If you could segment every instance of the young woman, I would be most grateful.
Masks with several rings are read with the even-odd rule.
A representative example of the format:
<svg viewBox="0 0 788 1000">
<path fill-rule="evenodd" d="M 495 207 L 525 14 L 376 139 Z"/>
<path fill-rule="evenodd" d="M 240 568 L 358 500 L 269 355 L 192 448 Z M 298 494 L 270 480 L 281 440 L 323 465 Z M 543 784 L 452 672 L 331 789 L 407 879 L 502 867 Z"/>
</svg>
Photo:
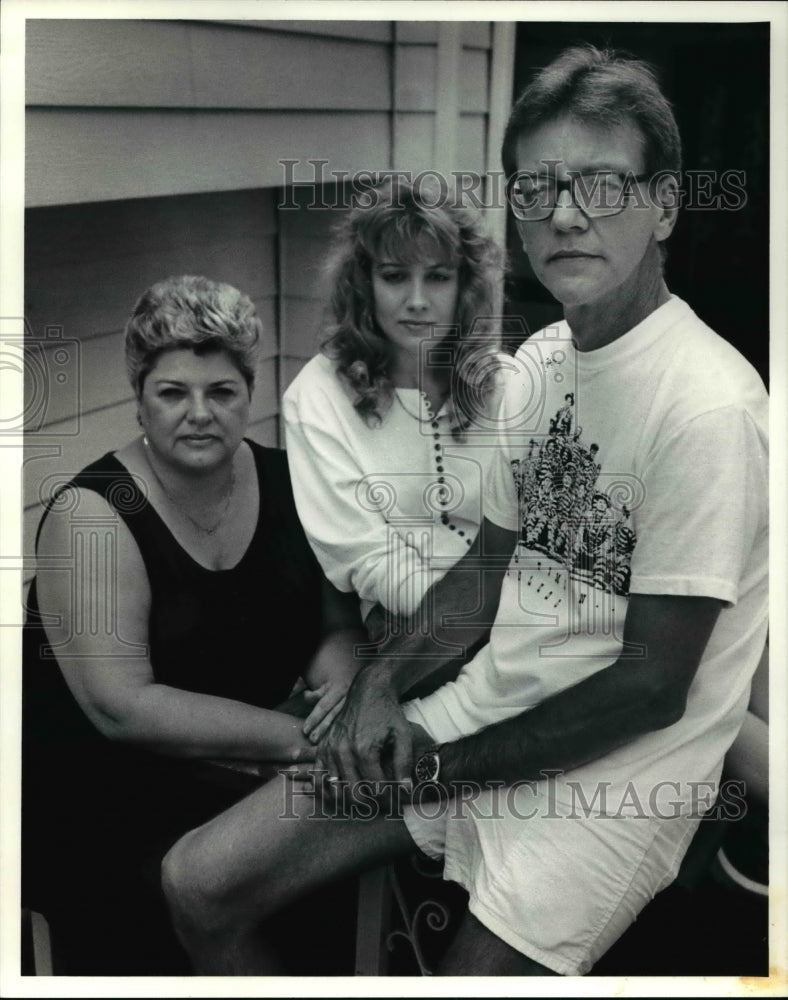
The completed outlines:
<svg viewBox="0 0 788 1000">
<path fill-rule="evenodd" d="M 339 232 L 329 268 L 332 281 L 329 319 L 322 351 L 299 373 L 284 397 L 288 456 L 298 512 L 308 538 L 326 574 L 338 590 L 358 593 L 364 618 L 375 604 L 397 615 L 413 615 L 430 585 L 464 554 L 479 532 L 484 466 L 494 440 L 499 358 L 493 311 L 493 283 L 501 268 L 501 254 L 483 229 L 481 219 L 453 191 L 430 182 L 415 186 L 396 178 L 369 192 L 367 203 L 352 210 Z"/>
</svg>

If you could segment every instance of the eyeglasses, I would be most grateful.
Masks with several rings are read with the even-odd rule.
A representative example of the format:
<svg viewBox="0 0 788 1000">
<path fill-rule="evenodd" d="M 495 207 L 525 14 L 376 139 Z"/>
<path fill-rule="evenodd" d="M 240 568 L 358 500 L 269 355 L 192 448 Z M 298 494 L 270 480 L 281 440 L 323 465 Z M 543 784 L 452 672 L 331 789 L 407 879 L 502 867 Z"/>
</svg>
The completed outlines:
<svg viewBox="0 0 788 1000">
<path fill-rule="evenodd" d="M 621 174 L 611 171 L 601 171 L 592 173 L 571 172 L 566 180 L 559 180 L 553 171 L 545 175 L 521 172 L 512 176 L 507 184 L 507 196 L 515 218 L 525 221 L 540 221 L 551 217 L 562 191 L 569 190 L 572 203 L 589 218 L 607 217 L 621 213 L 630 201 L 633 185 L 647 179 L 645 174 Z"/>
</svg>

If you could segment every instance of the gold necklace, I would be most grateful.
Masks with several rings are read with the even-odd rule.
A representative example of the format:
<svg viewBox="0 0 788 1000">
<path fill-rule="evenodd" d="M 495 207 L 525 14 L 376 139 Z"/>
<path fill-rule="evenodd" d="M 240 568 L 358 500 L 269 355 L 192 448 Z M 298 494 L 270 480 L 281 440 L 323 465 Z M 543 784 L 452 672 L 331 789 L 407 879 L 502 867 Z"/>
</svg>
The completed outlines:
<svg viewBox="0 0 788 1000">
<path fill-rule="evenodd" d="M 149 445 L 146 437 L 144 440 L 146 460 L 157 482 L 165 495 L 178 513 L 186 517 L 200 532 L 211 537 L 217 531 L 223 522 L 228 512 L 234 491 L 235 483 L 235 469 L 231 466 L 231 477 L 229 489 L 225 498 L 222 511 L 217 521 L 211 527 L 206 527 L 189 514 L 173 496 L 167 488 L 153 465 L 149 452 Z"/>
</svg>

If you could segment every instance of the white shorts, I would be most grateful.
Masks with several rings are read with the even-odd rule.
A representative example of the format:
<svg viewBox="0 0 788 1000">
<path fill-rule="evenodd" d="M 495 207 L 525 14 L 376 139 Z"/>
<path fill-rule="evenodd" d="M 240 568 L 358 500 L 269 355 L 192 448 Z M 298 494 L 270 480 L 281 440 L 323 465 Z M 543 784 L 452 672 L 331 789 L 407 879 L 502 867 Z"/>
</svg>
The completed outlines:
<svg viewBox="0 0 788 1000">
<path fill-rule="evenodd" d="M 580 815 L 557 802 L 550 782 L 543 781 L 525 788 L 497 789 L 441 803 L 408 806 L 404 820 L 418 848 L 434 859 L 444 858 L 444 878 L 461 884 L 469 893 L 469 909 L 479 921 L 504 942 L 549 969 L 563 975 L 583 975 L 611 947 L 655 894 L 673 881 L 699 821 L 698 817 L 625 816 L 618 818 Z"/>
</svg>

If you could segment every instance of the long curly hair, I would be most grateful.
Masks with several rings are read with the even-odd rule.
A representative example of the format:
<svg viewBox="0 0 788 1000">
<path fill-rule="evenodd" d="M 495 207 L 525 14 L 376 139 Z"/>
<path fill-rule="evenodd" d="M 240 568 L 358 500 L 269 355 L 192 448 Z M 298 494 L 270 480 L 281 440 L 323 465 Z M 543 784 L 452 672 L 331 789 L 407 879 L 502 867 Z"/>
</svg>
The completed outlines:
<svg viewBox="0 0 788 1000">
<path fill-rule="evenodd" d="M 479 213 L 462 202 L 462 197 L 432 175 L 425 175 L 418 184 L 400 177 L 388 178 L 367 192 L 339 226 L 327 267 L 331 292 L 322 349 L 336 364 L 336 370 L 355 393 L 354 407 L 368 425 L 378 424 L 393 402 L 394 388 L 389 372 L 390 354 L 388 341 L 376 321 L 372 277 L 373 263 L 382 260 L 413 265 L 428 254 L 458 269 L 458 294 L 454 326 L 440 346 L 451 348 L 450 399 L 453 412 L 453 433 L 460 438 L 485 403 L 494 384 L 499 342 L 496 322 L 492 316 L 494 283 L 503 266 L 503 253 L 486 233 Z"/>
</svg>

